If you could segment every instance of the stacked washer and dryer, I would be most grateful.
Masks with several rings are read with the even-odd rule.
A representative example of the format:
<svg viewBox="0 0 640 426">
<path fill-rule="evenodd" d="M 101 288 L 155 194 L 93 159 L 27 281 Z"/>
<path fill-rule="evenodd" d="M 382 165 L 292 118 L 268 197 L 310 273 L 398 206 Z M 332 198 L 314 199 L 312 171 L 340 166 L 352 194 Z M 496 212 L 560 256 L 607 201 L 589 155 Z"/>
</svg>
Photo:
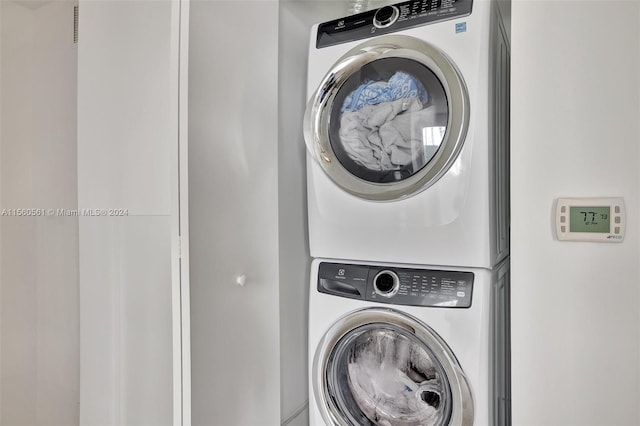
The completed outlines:
<svg viewBox="0 0 640 426">
<path fill-rule="evenodd" d="M 310 251 L 312 256 L 309 325 L 310 425 L 384 425 L 388 426 L 471 425 L 510 425 L 509 312 L 509 72 L 508 7 L 490 0 L 411 0 L 313 26 L 308 65 L 308 103 L 304 125 L 307 148 L 307 177 Z"/>
</svg>

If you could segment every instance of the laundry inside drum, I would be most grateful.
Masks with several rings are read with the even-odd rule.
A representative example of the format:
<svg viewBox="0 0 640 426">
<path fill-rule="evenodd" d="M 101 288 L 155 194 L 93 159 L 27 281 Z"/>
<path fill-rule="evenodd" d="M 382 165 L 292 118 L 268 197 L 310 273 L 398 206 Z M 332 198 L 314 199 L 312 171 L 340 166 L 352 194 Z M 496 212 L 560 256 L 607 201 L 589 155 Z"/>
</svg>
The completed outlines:
<svg viewBox="0 0 640 426">
<path fill-rule="evenodd" d="M 419 426 L 446 425 L 450 417 L 450 388 L 441 365 L 422 343 L 392 329 L 373 329 L 362 333 L 353 341 L 346 357 L 347 365 L 347 381 L 351 395 L 360 410 L 372 424 L 383 426 Z"/>
<path fill-rule="evenodd" d="M 342 165 L 355 175 L 365 180 L 379 183 L 403 180 L 423 169 L 434 157 L 444 140 L 448 117 L 448 106 L 443 86 L 433 72 L 424 65 L 405 58 L 385 58 L 367 64 L 349 78 L 340 90 L 331 122 L 332 129 L 330 137 L 332 147 Z"/>
</svg>

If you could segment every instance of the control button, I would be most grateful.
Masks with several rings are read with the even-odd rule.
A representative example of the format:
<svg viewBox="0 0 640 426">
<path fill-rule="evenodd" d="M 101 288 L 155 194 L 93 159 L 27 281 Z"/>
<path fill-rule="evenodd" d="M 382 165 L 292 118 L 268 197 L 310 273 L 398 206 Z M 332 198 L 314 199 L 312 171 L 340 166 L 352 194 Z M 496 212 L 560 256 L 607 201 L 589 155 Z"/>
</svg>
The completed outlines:
<svg viewBox="0 0 640 426">
<path fill-rule="evenodd" d="M 614 212 L 619 214 L 621 211 L 621 209 L 619 205 L 616 205 L 614 208 Z"/>
<path fill-rule="evenodd" d="M 621 218 L 620 216 L 616 216 L 614 217 L 614 221 L 616 224 L 620 224 L 621 222 Z"/>
<path fill-rule="evenodd" d="M 561 232 L 564 233 L 566 232 L 566 226 L 561 226 Z"/>
<path fill-rule="evenodd" d="M 560 216 L 560 221 L 561 223 L 565 223 L 566 221 L 566 216 Z"/>
<path fill-rule="evenodd" d="M 390 26 L 398 19 L 399 15 L 399 9 L 395 6 L 386 6 L 379 9 L 375 14 L 373 21 L 374 26 L 378 28 L 385 28 Z"/>
<path fill-rule="evenodd" d="M 561 206 L 561 210 L 560 208 L 561 213 L 566 213 L 566 206 Z"/>
<path fill-rule="evenodd" d="M 387 297 L 392 297 L 397 293 L 400 286 L 399 279 L 396 273 L 392 271 L 388 270 L 381 271 L 374 277 L 373 282 L 374 288 L 376 293 L 382 296 Z"/>
<path fill-rule="evenodd" d="M 614 233 L 616 234 L 620 234 L 620 227 L 615 227 L 615 229 Z"/>
</svg>

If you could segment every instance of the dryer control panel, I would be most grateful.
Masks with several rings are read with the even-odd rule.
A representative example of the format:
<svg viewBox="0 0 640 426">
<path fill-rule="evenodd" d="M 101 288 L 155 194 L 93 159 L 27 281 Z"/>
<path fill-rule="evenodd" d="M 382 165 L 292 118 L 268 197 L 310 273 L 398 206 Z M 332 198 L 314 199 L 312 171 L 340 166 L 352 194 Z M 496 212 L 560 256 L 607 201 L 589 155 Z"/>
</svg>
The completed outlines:
<svg viewBox="0 0 640 426">
<path fill-rule="evenodd" d="M 319 266 L 317 288 L 319 292 L 345 297 L 383 303 L 398 305 L 463 308 L 471 307 L 474 276 L 473 272 L 376 266 L 322 262 Z"/>
<path fill-rule="evenodd" d="M 323 23 L 319 25 L 317 34 L 316 47 L 320 48 L 390 33 L 405 29 L 460 17 L 471 14 L 473 0 L 409 0 L 392 5 Z"/>
</svg>

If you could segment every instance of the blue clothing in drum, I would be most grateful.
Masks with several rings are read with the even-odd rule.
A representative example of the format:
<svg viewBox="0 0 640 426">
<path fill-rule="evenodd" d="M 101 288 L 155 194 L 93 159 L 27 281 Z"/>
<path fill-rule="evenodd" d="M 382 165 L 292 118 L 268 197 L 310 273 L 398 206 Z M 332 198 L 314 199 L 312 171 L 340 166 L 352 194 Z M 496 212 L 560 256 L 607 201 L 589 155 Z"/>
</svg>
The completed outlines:
<svg viewBox="0 0 640 426">
<path fill-rule="evenodd" d="M 346 97 L 342 107 L 341 112 L 350 112 L 357 111 L 368 105 L 373 105 L 389 101 L 408 98 L 418 98 L 422 104 L 428 103 L 428 94 L 421 82 L 404 72 L 398 70 L 388 81 L 368 81 L 360 85 L 359 87 Z"/>
</svg>

